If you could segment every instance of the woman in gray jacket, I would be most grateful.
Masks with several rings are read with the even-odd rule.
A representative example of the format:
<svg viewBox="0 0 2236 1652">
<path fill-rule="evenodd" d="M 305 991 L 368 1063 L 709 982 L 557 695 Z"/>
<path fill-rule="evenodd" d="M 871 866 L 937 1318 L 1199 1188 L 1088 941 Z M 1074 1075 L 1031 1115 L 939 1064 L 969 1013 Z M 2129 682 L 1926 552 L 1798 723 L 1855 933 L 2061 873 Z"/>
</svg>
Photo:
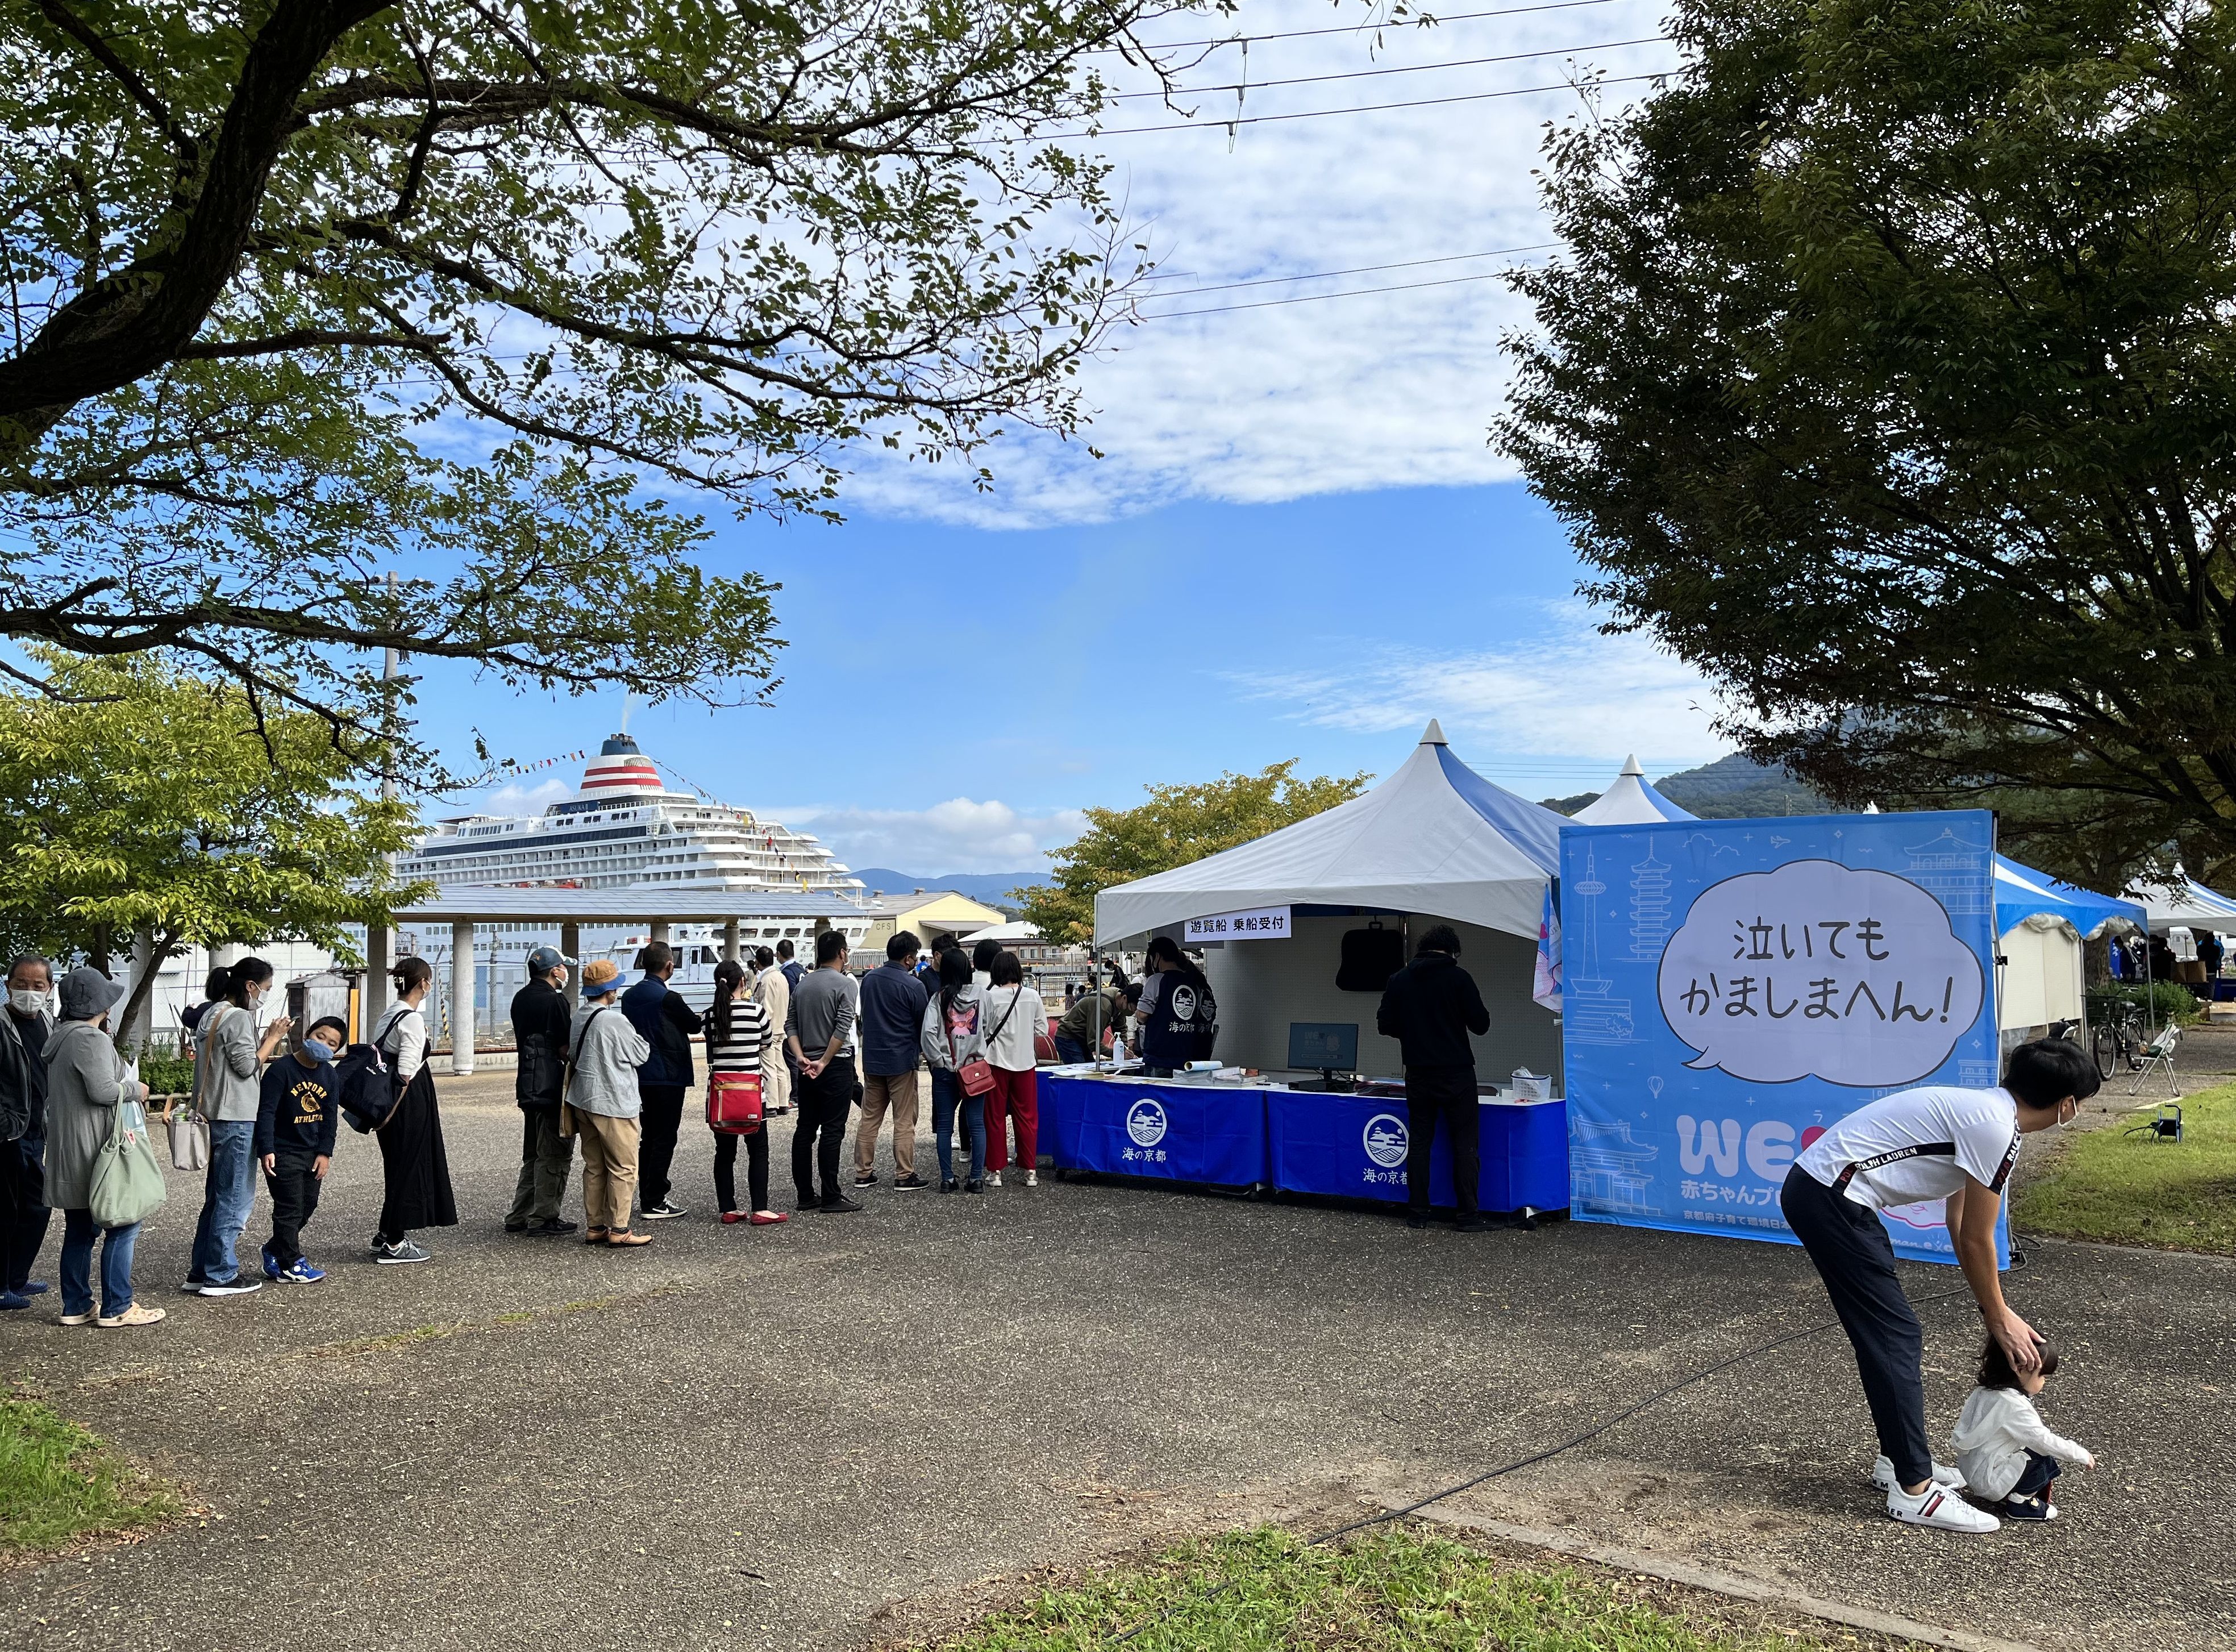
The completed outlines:
<svg viewBox="0 0 2236 1652">
<path fill-rule="evenodd" d="M 273 990 L 273 971 L 266 960 L 248 956 L 213 971 L 208 984 L 218 992 L 196 1023 L 197 1047 L 194 1081 L 194 1108 L 209 1122 L 210 1145 L 202 1206 L 183 1290 L 186 1293 L 225 1298 L 261 1289 L 263 1280 L 240 1275 L 235 1247 L 253 1208 L 257 1179 L 253 1142 L 258 1115 L 261 1068 L 280 1046 L 290 1026 L 286 1016 L 277 1017 L 260 1035 L 257 1026 L 258 1009 Z"/>
<path fill-rule="evenodd" d="M 90 1211 L 92 1182 L 98 1156 L 115 1127 L 120 1099 L 145 1100 L 146 1087 L 130 1080 L 128 1069 L 104 1030 L 106 1017 L 123 990 L 98 971 L 82 966 L 63 977 L 59 989 L 60 1020 L 47 1044 L 47 1200 L 64 1214 L 64 1235 L 60 1256 L 61 1324 L 71 1326 L 93 1322 L 104 1328 L 150 1325 L 165 1319 L 165 1310 L 137 1305 L 134 1299 L 131 1266 L 140 1224 L 100 1229 Z M 101 1300 L 96 1319 L 90 1274 L 96 1234 L 102 1237 Z"/>
<path fill-rule="evenodd" d="M 617 968 L 609 959 L 595 958 L 583 966 L 582 1002 L 575 1013 L 570 1038 L 570 1071 L 563 1110 L 582 1138 L 585 1242 L 633 1248 L 650 1243 L 652 1235 L 631 1232 L 632 1208 L 637 1189 L 641 1107 L 637 1068 L 651 1056 L 650 1046 L 614 1001 L 621 984 Z"/>
<path fill-rule="evenodd" d="M 957 1069 L 984 1056 L 984 1039 L 980 1020 L 981 990 L 974 982 L 970 958 L 956 946 L 939 953 L 939 987 L 928 1003 L 921 1030 L 921 1049 L 931 1070 L 933 1129 L 943 1193 L 983 1191 L 987 1142 L 983 1096 L 968 1096 L 962 1090 Z M 959 1116 L 968 1154 L 967 1178 L 959 1182 L 955 1174 L 953 1138 Z"/>
</svg>

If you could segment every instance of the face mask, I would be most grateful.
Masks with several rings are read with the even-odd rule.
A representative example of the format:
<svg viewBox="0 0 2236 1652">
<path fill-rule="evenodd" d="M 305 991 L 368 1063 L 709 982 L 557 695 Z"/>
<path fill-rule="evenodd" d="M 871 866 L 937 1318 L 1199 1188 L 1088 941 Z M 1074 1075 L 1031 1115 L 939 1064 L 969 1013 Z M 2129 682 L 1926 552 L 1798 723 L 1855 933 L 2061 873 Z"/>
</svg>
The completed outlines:
<svg viewBox="0 0 2236 1652">
<path fill-rule="evenodd" d="M 306 1038 L 302 1047 L 305 1054 L 310 1056 L 314 1063 L 322 1063 L 332 1060 L 336 1053 L 333 1047 L 322 1040 L 312 1038 Z"/>
<path fill-rule="evenodd" d="M 43 990 L 10 988 L 8 995 L 10 1007 L 20 1014 L 28 1016 L 36 1014 L 44 1010 L 49 994 Z"/>
</svg>

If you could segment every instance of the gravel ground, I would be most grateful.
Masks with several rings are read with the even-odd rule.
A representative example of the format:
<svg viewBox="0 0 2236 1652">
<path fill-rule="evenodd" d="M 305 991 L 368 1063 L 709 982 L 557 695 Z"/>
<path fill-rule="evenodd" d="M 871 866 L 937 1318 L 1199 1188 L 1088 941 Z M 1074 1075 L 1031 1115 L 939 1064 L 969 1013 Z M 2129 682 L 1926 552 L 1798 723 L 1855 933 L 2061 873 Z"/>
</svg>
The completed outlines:
<svg viewBox="0 0 2236 1652">
<path fill-rule="evenodd" d="M 308 1241 L 329 1282 L 214 1303 L 177 1297 L 197 1194 L 181 1177 L 140 1246 L 141 1292 L 173 1315 L 147 1332 L 62 1330 L 47 1308 L 0 1323 L 0 1367 L 184 1483 L 209 1514 L 147 1539 L 14 1571 L 0 1591 L 0 1640 L 11 1649 L 450 1649 L 547 1646 L 845 1648 L 936 1626 L 1049 1565 L 1074 1565 L 1175 1532 L 1283 1514 L 1307 1523 L 1443 1485 L 1540 1446 L 1696 1366 L 1826 1315 L 1822 1294 L 1796 1250 L 1578 1224 L 1467 1237 L 1348 1210 L 1056 1182 L 972 1199 L 877 1190 L 865 1213 L 759 1230 L 712 1222 L 707 1136 L 687 1123 L 678 1185 L 694 1213 L 631 1255 L 502 1234 L 519 1140 L 507 1075 L 451 1082 L 444 1103 L 464 1225 L 431 1236 L 432 1266 L 374 1268 L 362 1249 L 379 1204 L 377 1155 L 351 1136 Z M 1851 1365 L 1837 1335 L 1797 1345 L 1695 1387 L 1571 1455 L 1469 1494 L 1457 1509 L 1786 1582 L 1806 1593 L 2049 1647 L 2152 1649 L 2236 1644 L 2236 1549 L 2227 1513 L 2236 1476 L 2236 1265 L 2214 1259 L 2049 1244 L 2012 1283 L 2020 1307 L 2071 1352 L 2044 1407 L 2053 1425 L 2096 1449 L 2104 1466 L 2072 1480 L 2060 1523 L 1968 1541 L 1892 1526 L 1861 1479 L 1873 1448 Z M 1928 1308 L 1935 1427 L 1952 1421 L 1975 1344 L 1970 1310 L 1953 1301 Z M 1914 1293 L 1956 1287 L 1954 1271 L 1917 1267 Z"/>
</svg>

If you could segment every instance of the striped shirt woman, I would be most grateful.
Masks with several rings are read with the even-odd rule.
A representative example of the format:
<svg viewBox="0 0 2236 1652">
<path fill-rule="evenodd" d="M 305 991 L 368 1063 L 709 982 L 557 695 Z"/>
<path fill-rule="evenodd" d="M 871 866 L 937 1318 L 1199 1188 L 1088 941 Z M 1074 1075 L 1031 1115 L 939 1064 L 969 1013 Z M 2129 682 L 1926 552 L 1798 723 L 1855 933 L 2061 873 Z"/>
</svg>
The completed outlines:
<svg viewBox="0 0 2236 1652">
<path fill-rule="evenodd" d="M 766 1010 L 753 997 L 746 968 L 735 960 L 725 960 L 716 967 L 714 998 L 704 1027 L 709 1085 L 720 1076 L 761 1076 L 763 1049 L 771 1036 Z M 785 1222 L 786 1216 L 768 1208 L 768 1130 L 766 1125 L 745 1136 L 728 1131 L 716 1131 L 714 1176 L 722 1222 L 733 1225 L 745 1221 L 762 1226 Z M 737 1208 L 734 1164 L 741 1139 L 747 1149 L 750 1217 Z"/>
</svg>

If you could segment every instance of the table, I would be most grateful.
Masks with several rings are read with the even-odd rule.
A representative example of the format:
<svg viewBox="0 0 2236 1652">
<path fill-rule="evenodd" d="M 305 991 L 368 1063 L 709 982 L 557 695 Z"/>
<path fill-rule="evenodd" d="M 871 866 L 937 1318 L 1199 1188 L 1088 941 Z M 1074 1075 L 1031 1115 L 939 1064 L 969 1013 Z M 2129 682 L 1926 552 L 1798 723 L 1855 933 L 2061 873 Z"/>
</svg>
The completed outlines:
<svg viewBox="0 0 2236 1652">
<path fill-rule="evenodd" d="M 1060 1170 L 1084 1170 L 1228 1187 L 1253 1187 L 1268 1181 L 1264 1087 L 1155 1080 L 1045 1068 L 1039 1073 L 1040 1138 Z"/>
<path fill-rule="evenodd" d="M 1273 1089 L 1266 1092 L 1273 1184 L 1281 1191 L 1398 1201 L 1405 1200 L 1409 1115 L 1404 1098 Z M 1502 1098 L 1481 1102 L 1479 1205 L 1485 1211 L 1554 1210 L 1569 1205 L 1567 1111 L 1565 1101 L 1520 1102 Z M 1447 1136 L 1440 1131 L 1430 1152 L 1430 1202 L 1449 1208 L 1456 1203 Z"/>
<path fill-rule="evenodd" d="M 1408 1112 L 1404 1098 L 1291 1089 L 1283 1084 L 1194 1082 L 1113 1076 L 1082 1068 L 1056 1068 L 1039 1071 L 1040 1140 L 1058 1168 L 1230 1187 L 1267 1186 L 1286 1192 L 1401 1201 L 1404 1199 Z M 1503 1098 L 1482 1102 L 1480 1204 L 1485 1211 L 1555 1210 L 1569 1204 L 1567 1109 L 1562 1100 L 1523 1103 Z M 1456 1202 L 1447 1145 L 1441 1135 L 1431 1154 L 1431 1204 L 1449 1208 Z"/>
</svg>

